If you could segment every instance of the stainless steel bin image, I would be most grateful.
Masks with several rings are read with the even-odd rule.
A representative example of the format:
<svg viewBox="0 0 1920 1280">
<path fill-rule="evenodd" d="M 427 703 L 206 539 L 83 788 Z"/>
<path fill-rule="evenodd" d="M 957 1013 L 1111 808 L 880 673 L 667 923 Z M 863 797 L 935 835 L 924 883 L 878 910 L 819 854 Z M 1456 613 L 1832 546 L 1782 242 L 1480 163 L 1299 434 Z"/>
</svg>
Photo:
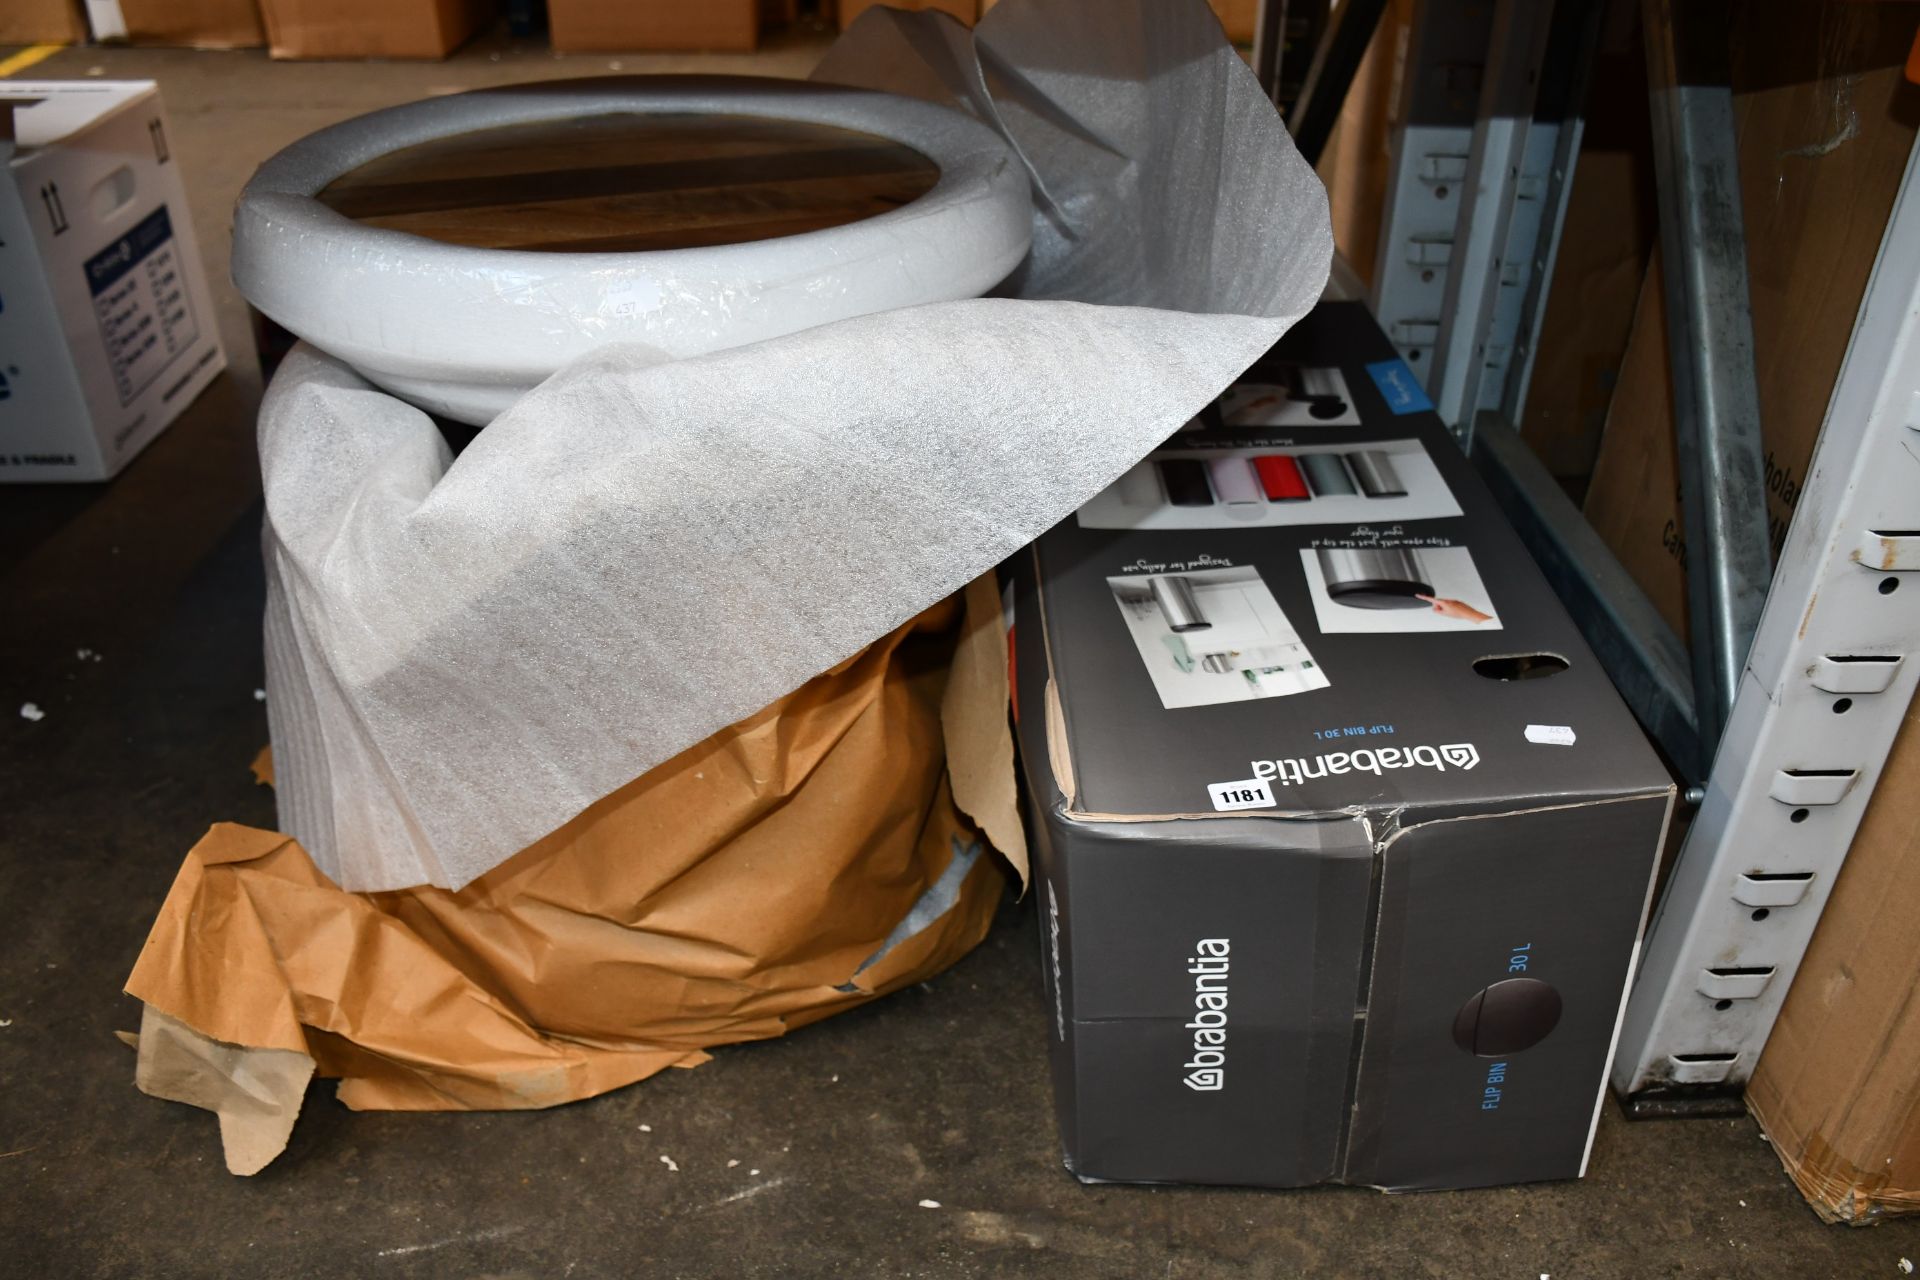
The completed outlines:
<svg viewBox="0 0 1920 1280">
<path fill-rule="evenodd" d="M 1151 577 L 1149 589 L 1170 630 L 1176 633 L 1184 633 L 1208 629 L 1211 625 L 1201 608 L 1191 584 L 1185 577 L 1173 575 Z"/>
<path fill-rule="evenodd" d="M 1435 594 L 1416 551 L 1399 548 L 1320 548 L 1316 552 L 1329 598 L 1341 605 L 1372 610 L 1429 608 L 1428 603 L 1418 597 Z"/>
</svg>

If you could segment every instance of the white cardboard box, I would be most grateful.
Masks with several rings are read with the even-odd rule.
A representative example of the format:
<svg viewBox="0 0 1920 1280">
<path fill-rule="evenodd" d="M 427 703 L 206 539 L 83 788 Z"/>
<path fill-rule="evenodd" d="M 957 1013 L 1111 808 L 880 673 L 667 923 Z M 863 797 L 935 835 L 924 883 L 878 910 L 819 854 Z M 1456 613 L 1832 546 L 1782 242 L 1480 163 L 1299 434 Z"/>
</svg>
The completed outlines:
<svg viewBox="0 0 1920 1280">
<path fill-rule="evenodd" d="M 153 81 L 27 82 L 0 80 L 0 157 L 7 179 L 0 183 L 0 482 L 99 480 L 111 476 L 173 420 L 223 368 L 225 359 L 177 165 L 173 163 L 160 95 Z"/>
</svg>

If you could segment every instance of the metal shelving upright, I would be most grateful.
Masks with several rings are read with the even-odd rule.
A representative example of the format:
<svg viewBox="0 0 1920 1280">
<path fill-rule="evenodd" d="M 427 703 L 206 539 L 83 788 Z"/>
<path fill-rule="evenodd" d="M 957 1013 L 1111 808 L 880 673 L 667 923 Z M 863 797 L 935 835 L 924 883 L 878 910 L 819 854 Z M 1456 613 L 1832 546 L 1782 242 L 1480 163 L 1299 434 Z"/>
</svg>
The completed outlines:
<svg viewBox="0 0 1920 1280">
<path fill-rule="evenodd" d="M 1910 158 L 1778 567 L 1769 564 L 1759 410 L 1727 53 L 1728 5 L 1644 0 L 1641 18 L 1647 55 L 1678 452 L 1688 543 L 1691 653 L 1521 439 L 1518 432 L 1579 142 L 1599 0 L 1420 0 L 1406 46 L 1372 299 L 1375 314 L 1476 462 L 1635 713 L 1679 773 L 1697 810 L 1649 929 L 1613 1066 L 1614 1087 L 1634 1114 L 1715 1113 L 1737 1108 L 1920 678 L 1920 181 Z M 1348 0 L 1332 15 L 1290 122 L 1310 159 L 1316 159 L 1383 7 L 1377 0 Z"/>
</svg>

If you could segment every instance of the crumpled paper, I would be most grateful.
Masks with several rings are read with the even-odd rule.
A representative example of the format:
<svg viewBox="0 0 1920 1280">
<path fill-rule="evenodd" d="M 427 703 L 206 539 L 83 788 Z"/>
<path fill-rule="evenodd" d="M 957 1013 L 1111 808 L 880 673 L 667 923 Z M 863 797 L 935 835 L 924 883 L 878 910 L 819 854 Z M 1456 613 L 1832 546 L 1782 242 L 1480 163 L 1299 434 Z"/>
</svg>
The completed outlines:
<svg viewBox="0 0 1920 1280">
<path fill-rule="evenodd" d="M 340 1078 L 339 1099 L 352 1108 L 403 1110 L 522 1109 L 560 1105 L 706 1060 L 711 1046 L 771 1037 L 936 975 L 984 937 L 1012 871 L 1024 882 L 1027 866 L 1012 777 L 1005 631 L 990 574 L 883 638 L 853 658 L 629 784 L 459 892 L 426 886 L 379 894 L 347 893 L 328 881 L 296 842 L 282 833 L 217 823 L 187 855 L 126 986 L 145 1003 L 136 1083 L 147 1093 L 216 1111 L 229 1170 L 254 1174 L 284 1149 L 312 1075 Z"/>
<path fill-rule="evenodd" d="M 286 1146 L 317 1064 L 303 1049 L 244 1046 L 217 1041 L 150 1005 L 144 1007 L 140 1032 L 134 1039 L 137 1050 L 136 1085 L 149 1095 L 201 1107 L 217 1114 L 227 1166 L 235 1174 L 252 1175 L 270 1163 Z"/>
<path fill-rule="evenodd" d="M 498 418 L 455 460 L 430 420 L 318 351 L 297 349 L 272 383 L 259 420 L 267 512 L 269 702 L 283 824 L 334 882 L 353 890 L 465 885 L 659 763 L 763 707 L 962 586 L 1088 500 L 1216 395 L 1316 301 L 1332 252 L 1325 192 L 1201 0 L 1004 0 L 970 33 L 938 15 L 871 11 L 830 52 L 820 76 L 952 102 L 1004 130 L 1032 168 L 1037 208 L 1034 252 L 997 297 L 871 315 L 700 358 L 655 365 L 644 351 L 610 346 L 558 373 Z"/>
</svg>

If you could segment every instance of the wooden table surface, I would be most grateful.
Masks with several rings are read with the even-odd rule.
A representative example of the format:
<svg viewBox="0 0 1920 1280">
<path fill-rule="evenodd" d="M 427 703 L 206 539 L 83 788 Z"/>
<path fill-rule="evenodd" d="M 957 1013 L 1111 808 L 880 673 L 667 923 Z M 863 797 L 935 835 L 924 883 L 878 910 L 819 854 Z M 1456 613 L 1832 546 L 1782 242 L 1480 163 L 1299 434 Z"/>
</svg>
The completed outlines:
<svg viewBox="0 0 1920 1280">
<path fill-rule="evenodd" d="M 750 116 L 619 113 L 479 130 L 396 151 L 336 179 L 318 196 L 329 208 L 366 224 L 474 247 L 565 252 L 644 251 L 753 241 L 817 230 L 871 217 L 912 201 L 933 187 L 940 173 L 932 161 L 907 146 L 853 130 Z"/>
</svg>

